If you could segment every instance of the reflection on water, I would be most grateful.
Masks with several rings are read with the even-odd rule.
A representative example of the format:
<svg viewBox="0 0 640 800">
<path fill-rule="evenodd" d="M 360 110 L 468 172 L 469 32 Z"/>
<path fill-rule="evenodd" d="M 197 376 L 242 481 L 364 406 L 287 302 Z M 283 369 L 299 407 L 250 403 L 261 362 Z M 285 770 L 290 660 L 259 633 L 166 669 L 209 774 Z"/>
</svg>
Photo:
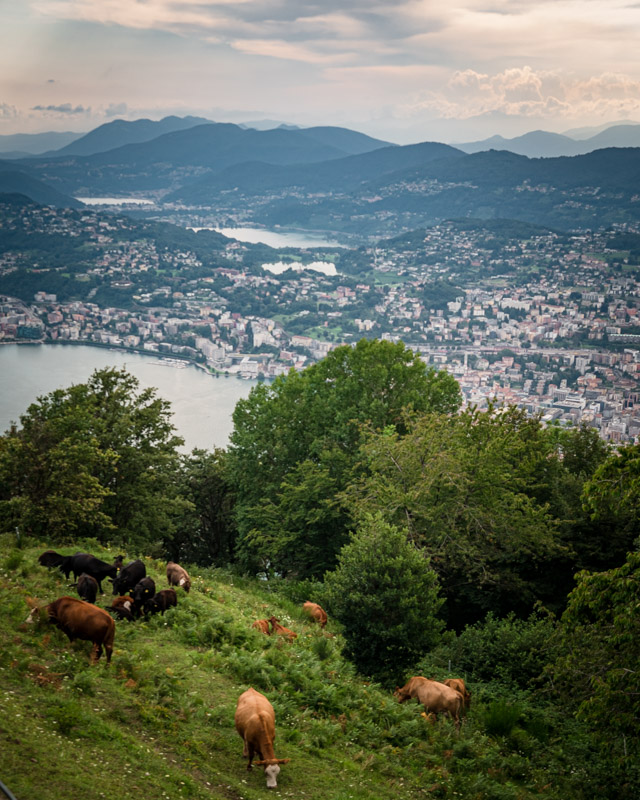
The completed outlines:
<svg viewBox="0 0 640 800">
<path fill-rule="evenodd" d="M 287 263 L 281 261 L 274 263 L 268 263 L 262 264 L 263 269 L 278 275 L 290 269 L 294 271 L 299 272 L 306 270 L 316 271 L 328 276 L 334 276 L 338 274 L 335 265 L 330 262 L 315 261 L 307 264 L 302 264 L 297 262 Z"/>
<path fill-rule="evenodd" d="M 286 247 L 304 248 L 321 247 L 346 247 L 336 241 L 328 239 L 319 234 L 290 231 L 275 231 L 250 227 L 222 228 L 206 227 L 202 228 L 192 227 L 193 231 L 206 230 L 215 230 L 230 238 L 254 244 L 261 243 L 275 248 Z"/>
</svg>

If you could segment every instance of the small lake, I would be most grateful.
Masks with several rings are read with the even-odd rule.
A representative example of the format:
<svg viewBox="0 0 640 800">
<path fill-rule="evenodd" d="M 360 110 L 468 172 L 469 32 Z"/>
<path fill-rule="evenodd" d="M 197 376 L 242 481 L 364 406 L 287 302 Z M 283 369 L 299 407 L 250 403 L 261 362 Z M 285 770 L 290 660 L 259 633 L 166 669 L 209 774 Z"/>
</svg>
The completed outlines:
<svg viewBox="0 0 640 800">
<path fill-rule="evenodd" d="M 0 434 L 5 432 L 12 421 L 19 422 L 19 418 L 37 398 L 54 390 L 86 382 L 94 370 L 109 367 L 124 368 L 138 379 L 141 389 L 156 388 L 158 396 L 170 402 L 173 414 L 172 421 L 179 435 L 185 439 L 184 452 L 189 452 L 196 447 L 211 450 L 214 446 L 226 447 L 233 429 L 232 414 L 238 400 L 247 396 L 256 383 L 231 377 L 214 377 L 191 365 L 180 368 L 165 363 L 155 354 L 146 355 L 83 345 L 27 345 L 7 344 L 0 347 Z"/>
<path fill-rule="evenodd" d="M 320 234 L 310 233 L 302 231 L 276 231 L 252 227 L 218 228 L 211 227 L 201 228 L 193 227 L 193 231 L 206 230 L 215 230 L 230 238 L 253 244 L 262 243 L 274 248 L 291 247 L 299 248 L 328 247 L 346 247 L 346 245 L 324 237 Z"/>
<path fill-rule="evenodd" d="M 154 200 L 132 197 L 127 198 L 119 197 L 76 197 L 75 199 L 87 205 L 93 205 L 98 206 L 102 205 L 109 206 L 134 205 L 154 205 Z"/>
<path fill-rule="evenodd" d="M 290 262 L 286 263 L 281 261 L 279 262 L 262 264 L 263 269 L 277 275 L 281 274 L 290 269 L 296 272 L 301 272 L 304 270 L 316 271 L 328 276 L 336 276 L 338 273 L 334 264 L 330 262 L 323 262 L 317 261 L 306 264 L 302 264 L 297 262 Z"/>
</svg>

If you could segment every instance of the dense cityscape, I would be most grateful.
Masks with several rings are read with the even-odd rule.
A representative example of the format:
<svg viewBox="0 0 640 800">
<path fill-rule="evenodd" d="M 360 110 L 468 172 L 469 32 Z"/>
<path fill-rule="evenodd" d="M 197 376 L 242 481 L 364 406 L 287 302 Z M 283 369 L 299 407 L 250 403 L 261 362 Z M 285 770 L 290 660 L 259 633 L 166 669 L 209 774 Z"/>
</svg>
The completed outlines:
<svg viewBox="0 0 640 800">
<path fill-rule="evenodd" d="M 5 231 L 19 231 L 24 237 L 0 253 L 0 277 L 3 294 L 0 309 L 0 342 L 84 343 L 139 350 L 245 379 L 269 379 L 322 358 L 335 346 L 365 337 L 404 341 L 437 369 L 447 369 L 459 381 L 466 403 L 482 408 L 491 402 L 516 404 L 548 421 L 595 426 L 608 441 L 636 441 L 640 432 L 638 291 L 635 265 L 638 234 L 627 226 L 568 234 L 510 222 L 477 223 L 447 222 L 397 238 L 349 249 L 273 251 L 218 236 L 210 259 L 182 242 L 168 247 L 125 217 L 26 205 L 5 214 Z M 55 236 L 79 244 L 84 256 L 69 250 L 69 263 L 52 267 L 35 255 L 31 242 L 40 236 Z M 15 297 L 5 283 L 27 269 L 32 294 Z M 67 279 L 63 295 L 47 289 L 52 274 Z M 278 275 L 270 273 L 270 262 L 284 259 L 291 268 Z M 316 273 L 318 259 L 335 274 Z"/>
</svg>

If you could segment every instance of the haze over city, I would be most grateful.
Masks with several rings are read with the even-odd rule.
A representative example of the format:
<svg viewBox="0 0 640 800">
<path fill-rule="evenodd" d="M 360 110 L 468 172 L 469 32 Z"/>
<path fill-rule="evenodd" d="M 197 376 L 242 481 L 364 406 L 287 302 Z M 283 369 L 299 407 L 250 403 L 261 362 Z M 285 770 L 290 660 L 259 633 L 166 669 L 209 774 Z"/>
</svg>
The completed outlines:
<svg viewBox="0 0 640 800">
<path fill-rule="evenodd" d="M 637 45 L 640 23 L 640 4 L 627 0 L 475 0 L 391 2 L 352 0 L 301 3 L 288 0 L 234 0 L 179 2 L 164 0 L 30 0 L 20 3 L 3 3 L 3 33 L 0 51 L 0 134 L 54 130 L 86 131 L 114 118 L 133 119 L 193 114 L 217 121 L 245 122 L 268 119 L 301 125 L 341 124 L 400 144 L 427 140 L 466 141 L 496 134 L 512 137 L 537 128 L 556 132 L 640 119 L 640 57 Z"/>
</svg>

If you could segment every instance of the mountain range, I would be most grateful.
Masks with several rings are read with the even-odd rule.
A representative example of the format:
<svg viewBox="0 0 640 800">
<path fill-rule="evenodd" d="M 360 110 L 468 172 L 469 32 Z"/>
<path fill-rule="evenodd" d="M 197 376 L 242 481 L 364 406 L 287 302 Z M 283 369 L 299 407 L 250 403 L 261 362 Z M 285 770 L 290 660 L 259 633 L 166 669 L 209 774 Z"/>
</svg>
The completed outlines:
<svg viewBox="0 0 640 800">
<path fill-rule="evenodd" d="M 322 126 L 306 129 L 283 126 L 262 130 L 226 123 L 201 122 L 200 118 L 166 118 L 162 121 L 111 122 L 53 153 L 21 160 L 0 162 L 0 191 L 22 192 L 37 201 L 57 205 L 74 205 L 71 195 L 90 196 L 148 194 L 165 204 L 211 208 L 217 213 L 257 223 L 388 236 L 447 217 L 510 218 L 562 228 L 639 219 L 640 148 L 607 147 L 582 154 L 551 156 L 559 143 L 577 150 L 612 141 L 625 144 L 640 136 L 640 125 L 617 125 L 580 142 L 563 135 L 533 132 L 510 142 L 511 147 L 544 149 L 545 157 L 532 157 L 502 149 L 483 147 L 472 153 L 434 141 L 400 147 L 345 128 Z M 144 141 L 131 141 L 166 129 L 179 127 Z M 82 150 L 109 149 L 82 155 L 68 150 Z"/>
<path fill-rule="evenodd" d="M 457 144 L 457 148 L 469 154 L 493 149 L 498 150 L 505 150 L 532 158 L 582 155 L 600 149 L 611 147 L 640 147 L 640 124 L 629 123 L 610 126 L 583 139 L 572 136 L 538 130 L 510 139 L 497 135 L 481 141 Z"/>
</svg>

